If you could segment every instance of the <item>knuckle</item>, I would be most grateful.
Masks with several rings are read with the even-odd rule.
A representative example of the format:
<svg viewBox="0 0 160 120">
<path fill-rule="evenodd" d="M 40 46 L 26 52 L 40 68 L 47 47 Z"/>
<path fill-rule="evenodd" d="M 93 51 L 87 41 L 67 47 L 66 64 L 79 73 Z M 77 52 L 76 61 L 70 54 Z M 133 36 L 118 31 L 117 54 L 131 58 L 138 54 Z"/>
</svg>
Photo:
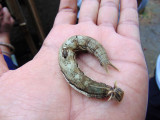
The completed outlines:
<svg viewBox="0 0 160 120">
<path fill-rule="evenodd" d="M 119 25 L 124 25 L 128 24 L 129 25 L 133 25 L 137 27 L 139 26 L 139 22 L 134 20 L 128 19 L 127 20 L 119 22 Z"/>
<path fill-rule="evenodd" d="M 114 1 L 107 1 L 109 0 L 105 1 L 102 2 L 100 7 L 111 7 L 118 8 L 118 4 Z"/>
<path fill-rule="evenodd" d="M 122 10 L 120 14 L 120 20 L 119 24 L 127 24 L 134 25 L 138 26 L 139 25 L 138 18 L 138 14 L 137 9 L 133 8 L 126 8 Z"/>
<path fill-rule="evenodd" d="M 59 12 L 68 12 L 75 13 L 77 11 L 75 9 L 68 7 L 64 7 L 60 9 Z"/>
<path fill-rule="evenodd" d="M 83 2 L 98 2 L 98 3 L 102 0 L 83 0 Z"/>
</svg>

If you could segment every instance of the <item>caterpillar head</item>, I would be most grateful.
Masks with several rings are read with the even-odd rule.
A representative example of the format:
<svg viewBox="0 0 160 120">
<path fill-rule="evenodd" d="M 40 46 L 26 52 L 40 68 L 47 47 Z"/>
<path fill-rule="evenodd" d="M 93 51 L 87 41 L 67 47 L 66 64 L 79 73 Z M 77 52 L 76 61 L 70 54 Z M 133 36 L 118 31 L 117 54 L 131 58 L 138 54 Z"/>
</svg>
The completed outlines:
<svg viewBox="0 0 160 120">
<path fill-rule="evenodd" d="M 119 102 L 123 99 L 124 91 L 120 88 L 117 87 L 116 82 L 115 83 L 113 89 L 108 92 L 109 97 L 110 96 L 108 100 L 109 102 L 112 98 L 113 99 Z"/>
</svg>

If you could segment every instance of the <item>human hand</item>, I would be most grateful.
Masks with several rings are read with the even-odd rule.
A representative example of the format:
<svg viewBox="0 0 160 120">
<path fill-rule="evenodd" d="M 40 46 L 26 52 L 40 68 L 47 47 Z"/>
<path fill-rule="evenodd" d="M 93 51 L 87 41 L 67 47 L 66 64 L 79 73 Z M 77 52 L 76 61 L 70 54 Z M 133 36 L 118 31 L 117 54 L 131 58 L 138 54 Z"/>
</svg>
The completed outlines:
<svg viewBox="0 0 160 120">
<path fill-rule="evenodd" d="M 10 32 L 14 22 L 14 20 L 10 14 L 7 8 L 6 7 L 2 7 L 1 3 L 0 5 L 0 42 L 6 44 L 10 44 Z M 1 51 L 3 51 L 3 55 L 4 54 L 8 56 L 10 56 L 10 52 L 11 52 L 9 48 L 5 46 L 1 45 L 0 46 Z M 3 58 L 2 59 L 3 61 Z"/>
<path fill-rule="evenodd" d="M 117 25 L 118 13 L 118 0 L 100 0 L 88 0 L 84 0 L 81 7 L 79 22 L 80 23 L 76 24 L 76 1 L 70 0 L 61 0 L 60 9 L 55 20 L 53 28 L 46 39 L 41 49 L 34 59 L 18 69 L 14 71 L 10 71 L 2 73 L 0 81 L 1 85 L 0 90 L 0 103 L 1 119 L 12 119 L 16 120 L 20 119 L 27 120 L 63 120 L 67 119 L 86 120 L 108 120 L 106 119 L 115 120 L 119 119 L 122 120 L 141 120 L 145 118 L 147 99 L 148 80 L 147 69 L 140 43 L 137 8 L 136 4 L 136 0 L 121 0 L 121 16 L 118 24 Z M 99 82 L 103 82 L 107 84 L 113 85 L 114 82 L 117 81 L 118 86 L 124 90 L 124 99 L 119 103 L 112 101 L 101 100 L 87 97 L 77 92 L 68 85 L 61 72 L 58 63 L 58 52 L 60 47 L 64 41 L 74 35 L 86 35 L 94 38 L 102 44 L 106 50 L 111 62 L 120 70 L 119 72 L 109 67 L 109 74 L 105 73 L 104 69 L 98 65 L 99 63 L 92 55 L 86 54 L 82 54 L 78 59 L 80 68 L 90 77 Z"/>
</svg>

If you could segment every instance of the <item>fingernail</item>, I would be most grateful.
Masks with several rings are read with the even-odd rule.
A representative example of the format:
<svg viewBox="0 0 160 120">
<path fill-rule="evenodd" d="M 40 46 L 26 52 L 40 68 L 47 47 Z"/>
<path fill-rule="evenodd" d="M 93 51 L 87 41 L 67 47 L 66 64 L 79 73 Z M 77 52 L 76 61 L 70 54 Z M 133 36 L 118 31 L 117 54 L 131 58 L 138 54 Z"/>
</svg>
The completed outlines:
<svg viewBox="0 0 160 120">
<path fill-rule="evenodd" d="M 6 11 L 8 9 L 5 7 L 3 7 L 3 11 Z"/>
</svg>

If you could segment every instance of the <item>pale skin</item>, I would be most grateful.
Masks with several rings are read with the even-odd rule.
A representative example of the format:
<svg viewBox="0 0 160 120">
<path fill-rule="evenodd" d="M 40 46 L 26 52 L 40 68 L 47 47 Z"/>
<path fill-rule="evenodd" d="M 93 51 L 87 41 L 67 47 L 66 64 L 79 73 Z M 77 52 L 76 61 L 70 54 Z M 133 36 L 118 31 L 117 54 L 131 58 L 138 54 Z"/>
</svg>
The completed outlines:
<svg viewBox="0 0 160 120">
<path fill-rule="evenodd" d="M 27 63 L 23 66 L 16 70 L 12 71 L 7 70 L 7 67 L 1 56 L 0 69 L 0 119 L 3 120 L 141 120 L 145 119 L 147 105 L 148 79 L 147 69 L 143 53 L 141 48 L 138 24 L 138 18 L 136 0 L 121 0 L 121 15 L 119 20 L 119 24 L 117 24 L 118 14 L 117 7 L 118 9 L 118 0 L 92 0 L 84 0 L 81 7 L 79 22 L 76 25 L 76 1 L 72 0 L 61 0 L 59 11 L 57 15 L 52 29 L 45 40 L 43 46 L 34 59 Z M 86 35 L 94 38 L 104 46 L 112 63 L 120 70 L 119 72 L 109 67 L 109 73 L 107 74 L 104 69 L 100 66 L 98 61 L 91 54 L 81 54 L 78 58 L 80 68 L 90 77 L 99 82 L 103 82 L 113 86 L 114 82 L 117 81 L 117 85 L 124 90 L 124 99 L 119 103 L 112 101 L 89 98 L 77 92 L 68 85 L 61 72 L 58 63 L 58 52 L 60 47 L 64 41 L 74 35 Z"/>
</svg>

